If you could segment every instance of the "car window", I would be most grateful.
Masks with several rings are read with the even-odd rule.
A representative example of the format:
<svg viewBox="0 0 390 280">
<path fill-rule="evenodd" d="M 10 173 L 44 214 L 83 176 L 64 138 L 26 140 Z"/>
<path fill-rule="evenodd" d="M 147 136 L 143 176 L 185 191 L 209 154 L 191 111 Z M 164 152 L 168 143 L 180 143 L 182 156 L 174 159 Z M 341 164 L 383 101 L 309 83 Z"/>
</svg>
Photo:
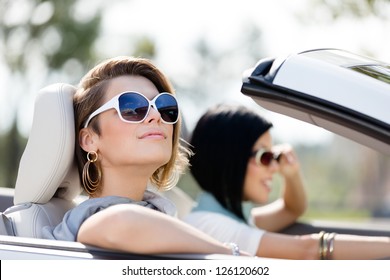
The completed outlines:
<svg viewBox="0 0 390 280">
<path fill-rule="evenodd" d="M 341 66 L 348 67 L 362 65 L 378 65 L 382 64 L 382 63 L 373 59 L 358 55 L 350 53 L 346 51 L 334 49 L 325 50 L 305 52 L 299 55 L 305 56 L 327 62 L 333 64 Z"/>
<path fill-rule="evenodd" d="M 350 69 L 371 77 L 376 79 L 390 84 L 390 67 L 388 66 L 374 65 L 363 65 L 365 66 L 360 66 L 350 67 Z"/>
</svg>

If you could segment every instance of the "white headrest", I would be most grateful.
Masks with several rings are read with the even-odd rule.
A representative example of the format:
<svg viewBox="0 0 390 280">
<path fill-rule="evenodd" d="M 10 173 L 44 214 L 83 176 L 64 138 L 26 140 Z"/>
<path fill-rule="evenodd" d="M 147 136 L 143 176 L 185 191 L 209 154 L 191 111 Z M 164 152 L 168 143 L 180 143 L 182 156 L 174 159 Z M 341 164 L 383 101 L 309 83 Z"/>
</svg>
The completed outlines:
<svg viewBox="0 0 390 280">
<path fill-rule="evenodd" d="M 40 90 L 36 98 L 34 112 L 33 121 L 28 141 L 20 162 L 15 189 L 14 204 L 27 203 L 27 202 L 38 203 L 47 203 L 54 195 L 67 200 L 73 200 L 81 191 L 81 186 L 74 158 L 75 135 L 73 105 L 73 96 L 75 92 L 75 87 L 65 84 L 54 84 Z"/>
</svg>

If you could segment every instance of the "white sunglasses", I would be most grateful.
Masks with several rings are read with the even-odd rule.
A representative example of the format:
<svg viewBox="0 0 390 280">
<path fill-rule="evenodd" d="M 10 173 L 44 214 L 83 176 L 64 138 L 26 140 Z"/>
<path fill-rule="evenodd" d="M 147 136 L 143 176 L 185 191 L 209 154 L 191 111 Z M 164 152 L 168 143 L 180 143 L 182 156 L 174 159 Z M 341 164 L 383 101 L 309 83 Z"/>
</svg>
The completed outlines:
<svg viewBox="0 0 390 280">
<path fill-rule="evenodd" d="M 160 113 L 163 122 L 169 124 L 174 124 L 178 121 L 179 111 L 177 100 L 172 94 L 165 92 L 159 94 L 150 100 L 142 94 L 138 92 L 124 92 L 115 96 L 92 113 L 85 123 L 84 128 L 86 128 L 94 117 L 103 112 L 113 108 L 116 109 L 121 120 L 128 123 L 140 123 L 145 120 L 152 106 Z"/>
</svg>

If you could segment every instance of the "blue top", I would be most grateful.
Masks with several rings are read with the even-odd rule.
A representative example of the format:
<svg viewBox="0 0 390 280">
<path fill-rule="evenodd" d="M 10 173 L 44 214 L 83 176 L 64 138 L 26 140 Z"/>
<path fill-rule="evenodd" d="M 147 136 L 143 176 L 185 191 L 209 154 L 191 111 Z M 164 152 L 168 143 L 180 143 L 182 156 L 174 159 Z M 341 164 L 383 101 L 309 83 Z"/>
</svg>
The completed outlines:
<svg viewBox="0 0 390 280">
<path fill-rule="evenodd" d="M 197 204 L 192 210 L 192 212 L 201 211 L 206 211 L 210 212 L 217 213 L 227 216 L 235 220 L 241 222 L 245 222 L 229 210 L 223 207 L 210 192 L 204 192 L 200 193 L 197 199 Z M 243 203 L 242 204 L 244 217 L 246 218 L 247 222 L 248 221 L 250 216 L 250 211 L 253 206 L 253 204 L 249 202 L 245 202 Z"/>
</svg>

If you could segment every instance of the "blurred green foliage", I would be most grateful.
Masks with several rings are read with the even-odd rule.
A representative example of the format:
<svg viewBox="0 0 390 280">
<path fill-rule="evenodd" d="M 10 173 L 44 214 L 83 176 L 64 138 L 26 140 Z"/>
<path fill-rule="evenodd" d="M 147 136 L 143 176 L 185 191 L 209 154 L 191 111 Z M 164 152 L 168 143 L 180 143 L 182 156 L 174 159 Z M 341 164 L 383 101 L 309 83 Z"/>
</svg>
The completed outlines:
<svg viewBox="0 0 390 280">
<path fill-rule="evenodd" d="M 78 0 L 56 1 L 35 0 L 25 1 L 21 0 L 13 1 L 2 0 L 0 8 L 0 40 L 3 48 L 2 54 L 8 67 L 14 72 L 18 72 L 25 73 L 31 66 L 31 55 L 39 56 L 44 62 L 50 70 L 58 70 L 71 60 L 75 60 L 83 64 L 94 59 L 93 44 L 98 37 L 100 31 L 101 11 L 98 7 L 93 14 L 86 17 L 82 16 L 81 8 L 77 9 Z M 17 10 L 25 16 L 18 16 Z"/>
</svg>

